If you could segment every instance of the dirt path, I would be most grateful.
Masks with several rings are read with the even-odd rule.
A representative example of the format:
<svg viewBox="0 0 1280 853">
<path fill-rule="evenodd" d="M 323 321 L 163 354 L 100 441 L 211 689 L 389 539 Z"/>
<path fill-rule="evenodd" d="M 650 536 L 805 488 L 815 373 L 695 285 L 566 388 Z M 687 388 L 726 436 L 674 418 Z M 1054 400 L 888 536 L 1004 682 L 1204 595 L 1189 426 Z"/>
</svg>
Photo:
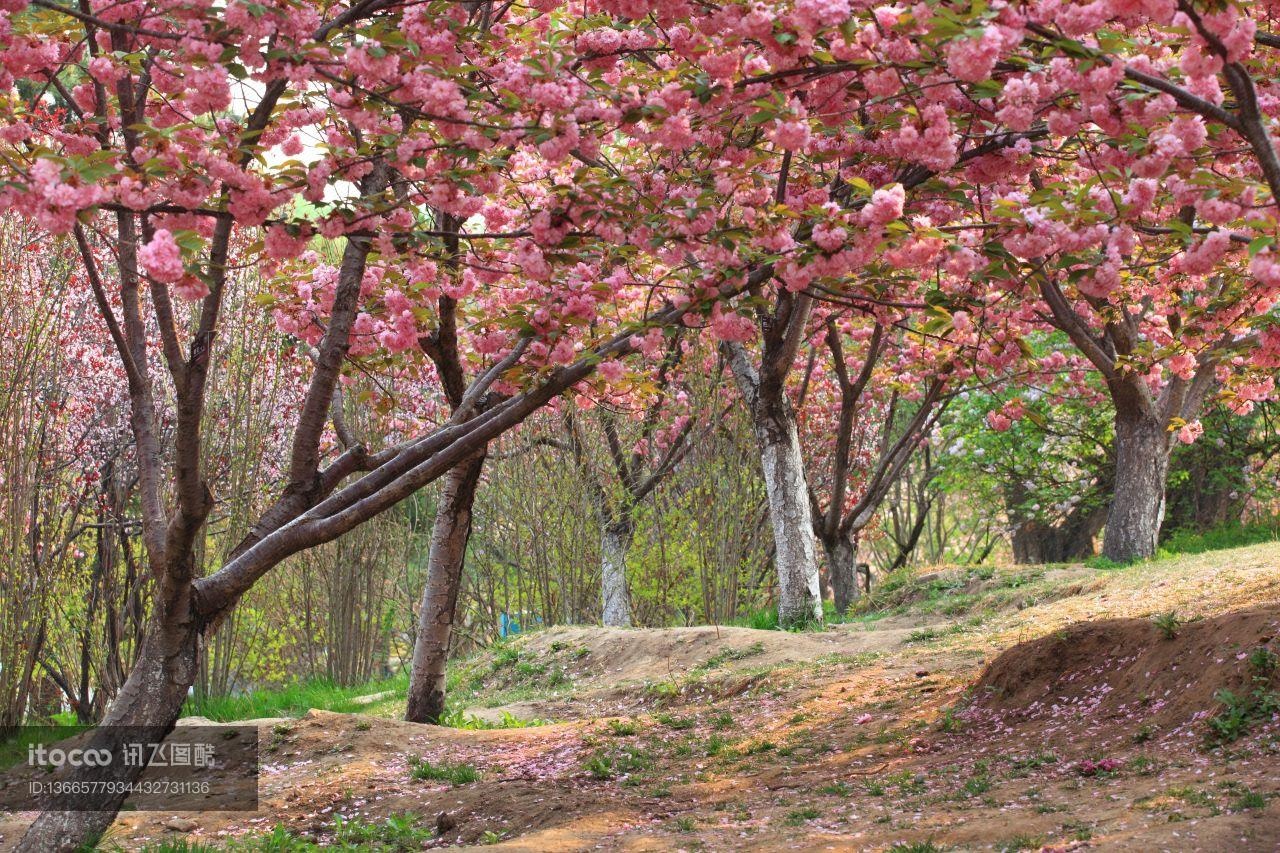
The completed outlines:
<svg viewBox="0 0 1280 853">
<path fill-rule="evenodd" d="M 173 837 L 212 843 L 285 825 L 294 837 L 331 841 L 334 816 L 376 822 L 401 813 L 442 833 L 430 845 L 493 843 L 504 850 L 887 850 L 897 843 L 933 844 L 939 849 L 1260 850 L 1280 850 L 1280 722 L 1258 717 L 1228 746 L 1206 749 L 1207 718 L 1221 708 L 1212 695 L 1223 686 L 1248 694 L 1257 649 L 1280 650 L 1280 545 L 1259 547 L 1110 573 L 1075 569 L 984 577 L 952 573 L 902 592 L 902 614 L 807 635 L 712 627 L 660 630 L 557 629 L 540 633 L 476 662 L 462 673 L 478 714 L 559 720 L 547 726 L 474 731 L 412 725 L 381 716 L 310 713 L 299 721 L 266 721 L 260 812 L 253 814 L 128 814 L 113 827 L 109 841 L 130 849 Z M 414 760 L 477 770 L 478 782 L 414 780 Z M 1150 617 L 1164 610 L 1190 621 L 1167 638 Z M 0 824 L 5 842 L 15 837 L 20 819 Z"/>
</svg>

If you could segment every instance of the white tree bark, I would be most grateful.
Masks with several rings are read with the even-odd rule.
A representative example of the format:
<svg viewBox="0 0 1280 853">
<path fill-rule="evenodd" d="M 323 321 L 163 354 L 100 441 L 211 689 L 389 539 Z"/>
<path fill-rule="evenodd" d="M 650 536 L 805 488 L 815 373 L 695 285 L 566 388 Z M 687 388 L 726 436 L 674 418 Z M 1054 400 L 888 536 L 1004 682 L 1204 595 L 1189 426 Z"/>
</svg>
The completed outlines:
<svg viewBox="0 0 1280 853">
<path fill-rule="evenodd" d="M 601 556 L 602 621 L 605 626 L 616 627 L 631 627 L 630 602 L 626 576 L 626 561 L 633 534 L 630 524 L 623 522 L 607 522 L 602 525 Z"/>
<path fill-rule="evenodd" d="M 807 483 L 795 420 L 784 411 L 781 418 L 761 410 L 757 419 L 756 432 L 761 441 L 761 459 L 775 544 L 775 560 L 779 589 L 778 617 L 780 627 L 788 628 L 822 619 L 819 574 Z"/>
<path fill-rule="evenodd" d="M 775 562 L 779 591 L 778 615 L 780 627 L 788 628 L 821 621 L 823 616 L 816 543 L 806 475 L 795 417 L 781 381 L 763 383 L 742 345 L 731 344 L 724 346 L 736 383 L 748 405 L 759 450 L 775 544 Z"/>
</svg>

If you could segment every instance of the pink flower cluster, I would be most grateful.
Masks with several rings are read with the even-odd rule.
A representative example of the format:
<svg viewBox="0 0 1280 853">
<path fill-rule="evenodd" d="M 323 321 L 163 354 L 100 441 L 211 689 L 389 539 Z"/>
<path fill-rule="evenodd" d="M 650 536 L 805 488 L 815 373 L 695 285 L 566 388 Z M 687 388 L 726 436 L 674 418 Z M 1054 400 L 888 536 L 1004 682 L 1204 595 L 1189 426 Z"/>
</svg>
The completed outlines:
<svg viewBox="0 0 1280 853">
<path fill-rule="evenodd" d="M 1101 773 L 1110 773 L 1115 771 L 1123 766 L 1123 762 L 1117 759 L 1111 758 L 1104 758 L 1097 761 L 1087 759 L 1083 760 L 1077 765 L 1076 769 L 1079 775 L 1089 777 L 1095 776 Z"/>
<path fill-rule="evenodd" d="M 168 229 L 159 229 L 153 234 L 152 239 L 141 247 L 138 252 L 138 259 L 144 270 L 151 278 L 163 283 L 173 283 L 179 280 L 185 273 L 181 250 Z"/>
</svg>

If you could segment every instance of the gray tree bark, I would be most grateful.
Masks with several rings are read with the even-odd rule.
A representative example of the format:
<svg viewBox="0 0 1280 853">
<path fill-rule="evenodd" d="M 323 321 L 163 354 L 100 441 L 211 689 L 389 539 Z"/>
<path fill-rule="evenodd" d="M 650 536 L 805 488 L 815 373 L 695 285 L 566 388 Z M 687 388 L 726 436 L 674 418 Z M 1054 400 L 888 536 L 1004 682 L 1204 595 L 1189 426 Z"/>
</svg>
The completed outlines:
<svg viewBox="0 0 1280 853">
<path fill-rule="evenodd" d="M 836 614 L 844 614 L 860 594 L 857 575 L 857 543 L 855 539 L 837 533 L 834 537 L 824 538 L 822 544 L 826 556 L 834 607 Z"/>
<path fill-rule="evenodd" d="M 445 479 L 433 527 L 428 564 L 428 577 L 420 607 L 405 719 L 410 722 L 438 723 L 446 707 L 446 670 L 466 551 L 471 530 L 473 505 L 485 458 L 483 453 L 450 470 Z"/>
<path fill-rule="evenodd" d="M 1165 492 L 1171 446 L 1169 433 L 1163 420 L 1147 412 L 1117 405 L 1115 420 L 1116 477 L 1114 494 L 1108 514 L 1104 537 L 1103 555 L 1112 560 L 1123 563 L 1155 555 L 1165 508 Z"/>
<path fill-rule="evenodd" d="M 173 585 L 162 583 L 158 589 L 153 618 L 139 655 L 126 681 L 86 746 L 91 749 L 107 748 L 119 755 L 118 730 L 111 727 L 147 727 L 149 742 L 159 742 L 174 728 L 197 671 L 198 630 L 190 602 L 191 587 L 187 584 Z M 127 796 L 123 793 L 109 800 L 109 810 L 82 812 L 43 811 L 14 848 L 22 853 L 47 853 L 84 850 L 87 840 L 95 841 L 110 825 Z M 114 764 L 103 768 L 79 768 L 74 780 L 86 782 L 120 782 L 137 780 L 144 768 Z"/>
</svg>

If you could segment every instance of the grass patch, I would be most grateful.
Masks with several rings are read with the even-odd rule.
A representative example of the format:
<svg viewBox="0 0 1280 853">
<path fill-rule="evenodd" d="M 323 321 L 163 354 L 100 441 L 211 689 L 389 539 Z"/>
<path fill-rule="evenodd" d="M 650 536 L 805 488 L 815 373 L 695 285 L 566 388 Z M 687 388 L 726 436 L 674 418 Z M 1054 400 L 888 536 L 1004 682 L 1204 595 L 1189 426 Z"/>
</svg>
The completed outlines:
<svg viewBox="0 0 1280 853">
<path fill-rule="evenodd" d="M 1280 520 L 1274 519 L 1260 523 L 1246 524 L 1235 523 L 1223 525 L 1206 531 L 1176 530 L 1169 534 L 1160 548 L 1160 555 L 1164 557 L 1186 554 L 1198 554 L 1210 551 L 1234 548 L 1280 540 Z"/>
<path fill-rule="evenodd" d="M 1270 688 L 1271 679 L 1280 667 L 1280 657 L 1263 645 L 1252 651 L 1246 660 L 1252 686 L 1245 692 L 1237 693 L 1225 688 L 1218 690 L 1213 697 L 1224 707 L 1208 721 L 1208 739 L 1211 746 L 1234 742 L 1248 733 L 1254 723 L 1267 720 L 1280 711 L 1280 695 Z"/>
<path fill-rule="evenodd" d="M 795 810 L 789 813 L 786 819 L 786 824 L 792 826 L 799 826 L 806 822 L 820 817 L 820 813 L 817 809 L 810 807 Z"/>
<path fill-rule="evenodd" d="M 391 691 L 402 697 L 407 692 L 408 682 L 407 672 L 390 678 L 371 681 L 359 685 L 341 686 L 327 679 L 316 679 L 301 681 L 279 688 L 256 690 L 229 696 L 193 696 L 188 698 L 182 712 L 184 716 L 201 716 L 217 722 L 228 722 L 269 717 L 298 717 L 313 709 L 349 713 L 368 710 L 370 705 L 355 700 L 369 695 Z"/>
<path fill-rule="evenodd" d="M 1096 555 L 1085 560 L 1084 565 L 1090 568 L 1102 570 L 1115 570 L 1127 568 L 1138 561 L 1126 562 L 1113 560 L 1102 555 Z"/>
<path fill-rule="evenodd" d="M 381 821 L 368 821 L 356 818 L 346 819 L 337 815 L 321 842 L 297 836 L 283 826 L 277 826 L 268 833 L 235 839 L 222 844 L 212 844 L 179 839 L 168 840 L 143 847 L 143 853 L 316 853 L 329 850 L 398 853 L 420 850 L 435 837 L 432 829 L 421 824 L 419 816 L 408 813 L 389 817 Z"/>
<path fill-rule="evenodd" d="M 1169 611 L 1157 614 L 1151 617 L 1152 623 L 1166 640 L 1171 640 L 1176 638 L 1180 629 L 1184 623 L 1183 619 L 1179 617 L 1175 610 Z"/>
<path fill-rule="evenodd" d="M 1233 810 L 1238 811 L 1252 810 L 1265 808 L 1267 801 L 1266 796 L 1260 793 L 1251 791 L 1246 791 L 1234 800 L 1232 804 Z"/>
<path fill-rule="evenodd" d="M 479 780 L 481 774 L 479 770 L 470 764 L 451 764 L 447 763 L 433 764 L 427 760 L 419 757 L 415 757 L 410 760 L 410 775 L 412 779 L 420 781 L 439 781 L 448 782 L 455 786 L 473 783 Z"/>
<path fill-rule="evenodd" d="M 589 775 L 596 780 L 605 781 L 635 774 L 648 769 L 653 766 L 653 758 L 639 747 L 629 746 L 601 750 L 586 759 L 583 766 Z"/>
<path fill-rule="evenodd" d="M 634 736 L 639 730 L 638 726 L 633 720 L 611 719 L 607 721 L 606 726 L 609 734 L 618 737 Z"/>
<path fill-rule="evenodd" d="M 926 789 L 926 781 L 924 775 L 918 775 L 909 770 L 904 770 L 900 772 L 883 777 L 883 783 L 876 786 L 880 788 L 880 793 L 883 794 L 885 787 L 890 786 L 896 787 L 900 792 L 907 795 L 924 793 Z M 868 793 L 872 793 L 869 788 Z"/>
<path fill-rule="evenodd" d="M 748 659 L 764 653 L 764 643 L 759 641 L 741 649 L 726 648 L 721 650 L 701 664 L 694 668 L 694 672 L 703 672 L 718 668 L 729 662 Z"/>
<path fill-rule="evenodd" d="M 669 713 L 663 712 L 655 715 L 654 719 L 665 727 L 675 730 L 687 730 L 695 727 L 696 721 L 690 717 L 680 717 Z"/>
<path fill-rule="evenodd" d="M 440 718 L 437 724 L 447 727 L 466 730 L 490 730 L 535 727 L 549 724 L 549 721 L 540 719 L 525 719 L 518 717 L 506 710 L 502 711 L 500 718 L 496 721 L 488 721 L 472 715 L 465 714 L 464 709 L 458 706 L 448 709 Z"/>
<path fill-rule="evenodd" d="M 75 724 L 67 725 L 39 726 L 24 726 L 19 728 L 11 738 L 0 743 L 0 769 L 5 769 L 20 763 L 25 764 L 28 759 L 28 746 L 39 743 L 50 744 L 56 743 L 85 731 L 92 727 Z"/>
</svg>

